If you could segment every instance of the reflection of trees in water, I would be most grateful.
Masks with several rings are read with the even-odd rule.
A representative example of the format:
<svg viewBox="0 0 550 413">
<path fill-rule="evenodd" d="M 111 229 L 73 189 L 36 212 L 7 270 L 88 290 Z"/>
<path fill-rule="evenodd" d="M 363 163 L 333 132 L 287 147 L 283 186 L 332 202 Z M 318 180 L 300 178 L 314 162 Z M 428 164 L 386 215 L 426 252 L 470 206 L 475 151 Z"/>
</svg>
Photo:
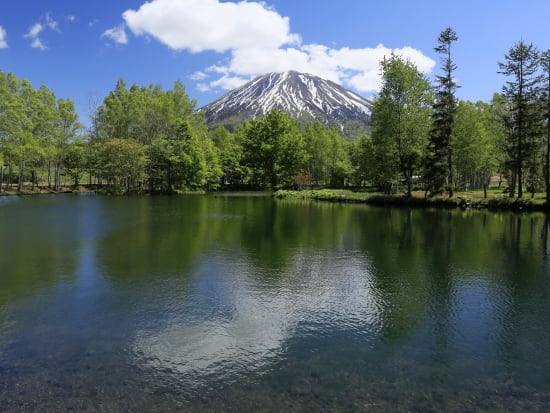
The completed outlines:
<svg viewBox="0 0 550 413">
<path fill-rule="evenodd" d="M 248 282 L 262 283 L 267 279 L 277 279 L 275 286 L 304 291 L 317 289 L 312 280 L 326 286 L 330 284 L 326 269 L 331 268 L 331 277 L 341 282 L 350 268 L 354 268 L 354 280 L 363 279 L 376 299 L 377 320 L 383 339 L 392 342 L 406 340 L 429 331 L 434 364 L 444 360 L 456 335 L 456 324 L 466 285 L 472 288 L 486 288 L 487 306 L 492 309 L 483 312 L 487 326 L 510 355 L 521 351 L 522 337 L 530 337 L 533 342 L 545 340 L 542 332 L 526 325 L 540 326 L 548 308 L 531 308 L 533 302 L 550 302 L 541 295 L 547 293 L 548 216 L 535 214 L 518 214 L 482 211 L 459 211 L 381 208 L 352 205 L 275 201 L 269 197 L 190 196 L 186 197 L 161 197 L 60 199 L 32 210 L 35 219 L 27 230 L 17 227 L 28 222 L 21 208 L 5 204 L 2 211 L 13 216 L 0 222 L 1 255 L 0 304 L 32 294 L 38 287 L 54 288 L 62 276 L 71 280 L 78 276 L 80 254 L 84 244 L 92 259 L 90 271 L 96 271 L 95 276 L 108 276 L 119 288 L 127 288 L 127 282 L 149 281 L 158 278 L 178 280 L 178 289 L 185 290 L 200 283 L 197 277 L 206 258 L 216 254 L 224 257 L 239 256 L 244 268 L 254 268 L 247 274 Z M 29 236 L 30 227 L 40 224 L 40 235 Z M 348 267 L 337 254 L 342 252 L 348 255 Z M 530 310 L 533 319 L 526 318 L 525 312 Z M 341 299 L 350 300 L 348 291 Z M 357 254 L 361 259 L 352 261 Z"/>
<path fill-rule="evenodd" d="M 160 373 L 165 366 L 194 377 L 199 369 L 217 373 L 227 366 L 232 371 L 270 364 L 310 343 L 324 346 L 338 334 L 343 340 L 342 357 L 366 356 L 355 372 L 359 379 L 386 377 L 386 386 L 410 373 L 409 385 L 420 375 L 427 383 L 451 381 L 448 375 L 464 370 L 475 380 L 494 377 L 540 386 L 548 381 L 546 361 L 550 340 L 546 322 L 550 313 L 550 289 L 548 285 L 548 218 L 544 215 L 469 211 L 410 210 L 321 203 L 276 202 L 268 197 L 197 196 L 193 197 L 94 198 L 75 203 L 59 201 L 60 212 L 46 211 L 34 225 L 43 220 L 52 224 L 41 227 L 41 235 L 29 238 L 16 214 L 0 222 L 1 255 L 0 306 L 9 307 L 16 298 L 32 296 L 41 287 L 54 288 L 64 275 L 70 283 L 82 276 L 83 254 L 89 259 L 89 277 L 103 278 L 110 291 L 100 303 L 113 305 L 97 317 L 116 311 L 115 327 L 106 328 L 102 336 L 108 342 L 118 321 L 127 328 L 119 333 L 123 341 L 133 334 L 134 356 L 152 356 L 145 363 L 158 363 Z M 101 292 L 74 303 L 73 310 L 88 305 L 91 313 Z M 84 311 L 74 323 L 89 319 Z M 348 358 L 343 363 L 355 364 L 357 358 Z M 381 364 L 368 365 L 369 357 Z M 366 371 L 377 366 L 378 372 Z"/>
<path fill-rule="evenodd" d="M 80 222 L 76 199 L 65 199 L 66 203 L 61 200 L 56 201 L 51 197 L 41 197 L 37 199 L 15 198 L 14 202 L 2 204 L 0 224 L 0 306 L 34 294 L 41 289 L 53 288 L 59 283 L 73 280 L 78 267 L 78 250 L 81 242 L 78 236 Z"/>
<path fill-rule="evenodd" d="M 372 259 L 375 286 L 382 301 L 383 336 L 388 340 L 407 339 L 428 334 L 426 344 L 430 349 L 433 363 L 441 365 L 453 358 L 453 352 L 467 341 L 482 340 L 494 350 L 529 337 L 532 343 L 541 342 L 546 350 L 550 339 L 544 332 L 544 315 L 548 315 L 550 302 L 540 297 L 541 291 L 548 292 L 545 232 L 549 221 L 544 216 L 533 214 L 523 215 L 482 211 L 445 211 L 386 209 L 370 209 L 358 215 L 354 230 L 359 247 Z M 484 326 L 485 331 L 471 331 L 462 323 L 473 323 Z M 549 303 L 536 312 L 527 308 L 536 302 Z M 486 297 L 478 303 L 467 296 L 472 294 Z M 509 352 L 502 360 L 509 360 L 518 356 Z M 465 328 L 471 336 L 459 337 L 465 332 L 456 330 Z M 522 321 L 514 319 L 514 314 L 522 315 Z M 487 317 L 482 320 L 468 317 Z M 519 342 L 515 350 L 521 352 Z M 530 320 L 528 314 L 532 314 L 534 319 Z M 487 349 L 477 349 L 481 353 Z"/>
</svg>

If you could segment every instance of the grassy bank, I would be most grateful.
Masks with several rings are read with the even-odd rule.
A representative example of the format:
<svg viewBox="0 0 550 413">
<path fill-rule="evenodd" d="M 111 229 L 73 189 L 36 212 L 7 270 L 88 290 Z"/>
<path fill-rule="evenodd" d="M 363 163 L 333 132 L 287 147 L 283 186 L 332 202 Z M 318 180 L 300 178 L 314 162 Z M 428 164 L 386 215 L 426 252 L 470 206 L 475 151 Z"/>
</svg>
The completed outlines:
<svg viewBox="0 0 550 413">
<path fill-rule="evenodd" d="M 76 193 L 85 193 L 96 192 L 97 188 L 93 186 L 91 187 L 87 185 L 81 185 L 76 187 L 73 186 L 69 187 L 62 187 L 57 191 L 52 188 L 45 187 L 41 187 L 37 186 L 32 190 L 30 186 L 28 187 L 24 186 L 20 192 L 15 188 L 4 189 L 0 192 L 0 196 L 23 195 L 46 195 L 53 194 Z"/>
<path fill-rule="evenodd" d="M 275 197 L 279 199 L 312 200 L 351 203 L 363 203 L 373 205 L 398 206 L 405 207 L 424 207 L 473 209 L 503 209 L 517 211 L 549 211 L 544 198 L 540 197 L 520 199 L 512 199 L 500 194 L 492 194 L 486 198 L 481 197 L 476 193 L 461 193 L 457 196 L 452 198 L 446 197 L 436 197 L 428 198 L 422 193 L 416 193 L 411 197 L 406 197 L 401 194 L 397 195 L 385 195 L 378 193 L 356 192 L 348 190 L 339 190 L 324 189 L 320 190 L 312 190 L 296 191 L 280 190 L 274 193 Z"/>
</svg>

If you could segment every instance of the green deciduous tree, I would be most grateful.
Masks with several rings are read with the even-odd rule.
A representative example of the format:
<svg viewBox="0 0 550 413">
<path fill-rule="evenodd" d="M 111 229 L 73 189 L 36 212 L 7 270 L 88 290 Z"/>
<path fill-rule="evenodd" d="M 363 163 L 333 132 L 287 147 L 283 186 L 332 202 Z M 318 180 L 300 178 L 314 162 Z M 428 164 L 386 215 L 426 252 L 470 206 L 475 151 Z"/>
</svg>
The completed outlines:
<svg viewBox="0 0 550 413">
<path fill-rule="evenodd" d="M 100 148 L 100 152 L 99 156 L 100 162 L 100 172 L 102 177 L 115 188 L 119 188 L 126 192 L 128 192 L 139 189 L 144 177 L 144 173 L 146 161 L 145 152 L 145 147 L 140 143 L 133 140 L 125 139 L 113 138 L 106 141 Z"/>
<path fill-rule="evenodd" d="M 73 142 L 67 146 L 64 152 L 64 156 L 63 163 L 65 172 L 72 180 L 74 186 L 78 186 L 86 170 L 87 164 L 87 143 L 83 141 L 79 142 Z"/>
<path fill-rule="evenodd" d="M 235 187 L 243 183 L 243 180 L 245 176 L 245 168 L 241 165 L 243 153 L 242 148 L 234 134 L 222 127 L 219 127 L 211 131 L 211 138 L 218 151 L 220 165 L 222 172 L 220 179 L 220 184 L 225 187 L 226 185 Z"/>
<path fill-rule="evenodd" d="M 481 102 L 473 103 L 459 100 L 453 132 L 454 162 L 456 182 L 456 187 L 466 191 L 474 189 L 482 188 L 486 197 L 488 187 L 492 173 L 496 171 L 498 164 L 498 157 L 496 153 L 496 143 L 498 136 L 494 135 L 494 128 L 491 123 L 495 122 L 492 107 L 488 104 Z"/>
<path fill-rule="evenodd" d="M 59 190 L 60 186 L 60 177 L 61 169 L 64 163 L 64 159 L 66 152 L 71 144 L 76 138 L 79 132 L 83 129 L 83 125 L 78 120 L 78 116 L 75 111 L 74 101 L 68 99 L 58 99 L 54 120 L 54 127 L 53 131 L 55 152 L 55 163 L 54 186 L 55 190 Z"/>
<path fill-rule="evenodd" d="M 105 99 L 102 105 L 98 107 L 93 117 L 92 141 L 96 147 L 100 147 L 111 139 L 122 139 L 139 143 L 145 148 L 146 164 L 144 170 L 149 191 L 162 190 L 170 191 L 177 188 L 200 189 L 217 189 L 222 172 L 219 161 L 219 154 L 209 135 L 204 116 L 194 111 L 196 102 L 189 99 L 181 82 L 175 82 L 172 89 L 164 91 L 158 86 L 140 87 L 134 84 L 128 90 L 122 78 L 117 83 L 115 89 Z"/>
<path fill-rule="evenodd" d="M 430 126 L 431 103 L 433 99 L 431 88 L 427 79 L 417 68 L 413 63 L 394 54 L 381 62 L 382 80 L 382 87 L 379 95 L 374 104 L 372 112 L 372 145 L 374 162 L 372 166 L 375 172 L 376 182 L 388 193 L 392 191 L 393 184 L 400 173 L 406 184 L 408 197 L 411 195 L 414 175 L 420 173 L 424 150 L 427 145 Z"/>
<path fill-rule="evenodd" d="M 319 120 L 305 125 L 302 129 L 302 133 L 308 157 L 304 177 L 309 177 L 308 185 L 326 186 L 335 187 L 342 187 L 348 179 L 352 177 L 353 171 L 346 143 L 337 129 L 323 125 Z"/>
<path fill-rule="evenodd" d="M 247 122 L 241 130 L 241 135 L 243 150 L 243 164 L 250 169 L 252 183 L 264 187 L 269 186 L 273 188 L 293 186 L 294 179 L 300 172 L 306 163 L 307 155 L 302 135 L 299 131 L 297 122 L 278 110 L 273 111 L 258 119 Z"/>
</svg>

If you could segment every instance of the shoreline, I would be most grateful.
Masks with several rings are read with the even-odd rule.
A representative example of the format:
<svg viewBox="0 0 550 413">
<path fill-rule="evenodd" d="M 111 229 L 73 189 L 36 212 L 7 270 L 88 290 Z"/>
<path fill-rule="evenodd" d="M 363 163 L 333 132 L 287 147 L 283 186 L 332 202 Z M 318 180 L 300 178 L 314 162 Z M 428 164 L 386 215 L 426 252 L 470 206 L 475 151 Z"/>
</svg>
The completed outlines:
<svg viewBox="0 0 550 413">
<path fill-rule="evenodd" d="M 315 201 L 363 204 L 379 206 L 419 208 L 458 209 L 464 210 L 469 209 L 505 210 L 516 212 L 550 212 L 550 206 L 546 201 L 539 199 L 524 198 L 520 199 L 504 197 L 505 196 L 483 198 L 464 195 L 451 198 L 443 197 L 436 197 L 430 198 L 419 196 L 406 197 L 402 195 L 384 195 L 379 193 L 365 192 L 356 192 L 349 190 L 327 189 L 317 190 L 278 190 L 271 195 L 275 198 L 282 200 Z M 58 191 L 45 187 L 39 187 L 33 191 L 27 188 L 20 191 L 12 190 L 0 192 L 0 197 L 75 194 L 121 195 L 115 192 L 111 192 L 108 188 L 96 185 L 81 185 L 77 187 L 63 187 Z M 180 195 L 191 194 L 187 192 L 173 192 L 172 195 Z M 142 195 L 151 195 L 145 191 Z M 231 191 L 214 192 L 213 193 L 222 193 Z M 159 193 L 159 195 L 166 195 L 166 193 Z"/>
<path fill-rule="evenodd" d="M 502 197 L 479 198 L 464 196 L 459 196 L 451 198 L 439 197 L 430 198 L 417 196 L 407 197 L 400 195 L 385 195 L 378 193 L 356 192 L 344 190 L 321 189 L 323 190 L 305 190 L 301 191 L 279 190 L 274 193 L 274 197 L 278 199 L 289 199 L 311 201 L 366 204 L 376 206 L 452 209 L 472 209 L 505 210 L 516 212 L 550 212 L 550 207 L 545 201 L 529 199 L 521 199 Z"/>
<path fill-rule="evenodd" d="M 0 193 L 0 197 L 7 196 L 28 196 L 51 195 L 71 194 L 84 193 L 98 193 L 96 186 L 89 187 L 86 185 L 81 185 L 77 187 L 68 187 L 66 186 L 62 187 L 57 191 L 52 188 L 44 187 L 36 187 L 33 191 L 29 188 L 25 187 L 20 191 L 16 189 L 8 189 L 10 190 L 3 189 Z"/>
</svg>

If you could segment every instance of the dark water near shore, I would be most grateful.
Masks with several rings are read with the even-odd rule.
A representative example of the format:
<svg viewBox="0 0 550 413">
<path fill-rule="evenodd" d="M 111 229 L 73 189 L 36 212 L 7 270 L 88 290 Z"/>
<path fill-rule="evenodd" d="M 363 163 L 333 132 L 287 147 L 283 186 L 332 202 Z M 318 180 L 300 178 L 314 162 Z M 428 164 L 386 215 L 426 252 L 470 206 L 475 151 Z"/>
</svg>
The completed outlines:
<svg viewBox="0 0 550 413">
<path fill-rule="evenodd" d="M 119 197 L 65 196 L 0 198 L 0 412 L 37 411 L 359 411 L 448 411 L 550 411 L 550 276 L 547 220 L 544 215 L 473 211 L 442 211 L 372 208 L 363 205 L 299 204 L 258 196 Z"/>
</svg>

